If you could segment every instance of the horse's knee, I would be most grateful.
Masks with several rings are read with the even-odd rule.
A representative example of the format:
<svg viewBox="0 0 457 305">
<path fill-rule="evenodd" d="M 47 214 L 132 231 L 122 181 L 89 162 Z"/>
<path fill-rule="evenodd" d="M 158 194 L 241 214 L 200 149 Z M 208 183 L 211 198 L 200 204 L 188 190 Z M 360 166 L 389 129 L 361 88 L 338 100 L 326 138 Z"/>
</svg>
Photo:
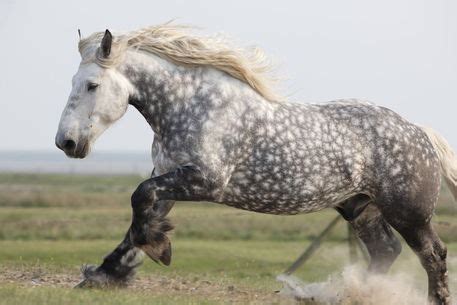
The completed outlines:
<svg viewBox="0 0 457 305">
<path fill-rule="evenodd" d="M 153 185 L 148 181 L 144 181 L 138 186 L 131 196 L 131 205 L 133 210 L 137 210 L 141 208 L 146 204 L 149 202 L 154 200 L 154 191 L 155 189 Z"/>
</svg>

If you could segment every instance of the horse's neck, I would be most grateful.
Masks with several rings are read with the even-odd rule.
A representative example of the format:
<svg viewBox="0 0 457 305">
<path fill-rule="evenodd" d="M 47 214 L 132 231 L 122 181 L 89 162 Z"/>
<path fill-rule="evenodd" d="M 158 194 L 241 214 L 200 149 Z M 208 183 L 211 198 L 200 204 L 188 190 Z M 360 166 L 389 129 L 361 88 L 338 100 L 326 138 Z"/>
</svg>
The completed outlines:
<svg viewBox="0 0 457 305">
<path fill-rule="evenodd" d="M 245 84 L 231 78 L 224 73 L 207 68 L 183 67 L 171 63 L 158 57 L 140 52 L 129 52 L 126 57 L 125 63 L 120 67 L 136 89 L 136 93 L 131 98 L 130 103 L 140 111 L 150 125 L 156 135 L 160 136 L 171 129 L 174 123 L 179 121 L 178 117 L 199 115 L 203 116 L 218 103 L 228 107 L 236 108 L 239 113 L 251 103 L 255 106 L 268 103 Z"/>
<path fill-rule="evenodd" d="M 129 103 L 137 109 L 144 117 L 153 130 L 155 134 L 159 134 L 162 128 L 160 118 L 165 109 L 169 105 L 168 100 L 167 93 L 170 87 L 169 76 L 174 74 L 175 67 L 171 64 L 167 64 L 165 61 L 158 58 L 152 58 L 140 52 L 127 52 L 124 62 L 118 69 L 130 80 L 135 89 L 134 92 L 130 97 Z"/>
</svg>

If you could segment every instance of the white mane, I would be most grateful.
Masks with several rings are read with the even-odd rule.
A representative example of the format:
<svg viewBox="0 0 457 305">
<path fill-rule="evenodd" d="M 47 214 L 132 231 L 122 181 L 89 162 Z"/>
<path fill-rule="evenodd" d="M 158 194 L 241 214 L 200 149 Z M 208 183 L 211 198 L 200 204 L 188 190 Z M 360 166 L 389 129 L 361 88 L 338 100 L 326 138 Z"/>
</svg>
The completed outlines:
<svg viewBox="0 0 457 305">
<path fill-rule="evenodd" d="M 111 54 L 107 59 L 100 55 L 98 47 L 103 37 L 104 32 L 97 32 L 79 41 L 79 50 L 84 61 L 94 61 L 101 66 L 107 68 L 117 64 L 122 60 L 122 56 L 127 48 L 132 48 L 152 53 L 180 65 L 194 66 L 201 65 L 209 66 L 222 71 L 246 83 L 266 99 L 270 101 L 280 101 L 281 97 L 273 90 L 275 81 L 270 77 L 271 65 L 267 58 L 261 50 L 254 48 L 250 50 L 232 47 L 227 40 L 219 37 L 196 37 L 188 33 L 189 27 L 167 23 L 145 28 L 114 37 Z"/>
</svg>

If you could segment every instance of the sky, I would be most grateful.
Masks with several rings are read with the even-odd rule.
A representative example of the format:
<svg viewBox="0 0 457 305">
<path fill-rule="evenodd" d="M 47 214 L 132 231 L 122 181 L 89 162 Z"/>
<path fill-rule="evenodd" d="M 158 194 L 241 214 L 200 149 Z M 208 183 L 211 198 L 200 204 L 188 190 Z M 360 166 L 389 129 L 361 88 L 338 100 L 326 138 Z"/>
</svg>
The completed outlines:
<svg viewBox="0 0 457 305">
<path fill-rule="evenodd" d="M 395 110 L 410 121 L 435 128 L 457 149 L 457 15 L 457 0 L 389 0 L 377 1 L 355 0 L 287 1 L 247 0 L 216 1 L 212 0 L 122 1 L 26 1 L 0 0 L 0 150 L 55 150 L 54 139 L 60 116 L 71 88 L 71 78 L 78 68 L 80 58 L 77 49 L 77 28 L 81 29 L 83 36 L 107 28 L 114 31 L 126 31 L 175 19 L 179 22 L 199 26 L 204 34 L 222 33 L 235 39 L 245 46 L 255 45 L 264 49 L 278 65 L 278 73 L 283 80 L 282 91 L 291 100 L 301 102 L 324 102 L 339 98 L 362 98 Z M 130 107 L 126 115 L 98 139 L 94 149 L 101 151 L 149 151 L 153 136 L 150 128 L 134 108 Z"/>
</svg>

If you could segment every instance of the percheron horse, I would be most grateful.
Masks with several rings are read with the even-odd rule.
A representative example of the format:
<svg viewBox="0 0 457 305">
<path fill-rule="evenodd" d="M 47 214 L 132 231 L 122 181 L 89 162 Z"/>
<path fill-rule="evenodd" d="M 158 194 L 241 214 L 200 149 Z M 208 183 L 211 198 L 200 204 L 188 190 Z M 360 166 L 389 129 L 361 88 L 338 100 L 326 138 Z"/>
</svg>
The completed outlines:
<svg viewBox="0 0 457 305">
<path fill-rule="evenodd" d="M 69 157 L 84 158 L 99 135 L 124 115 L 129 104 L 135 107 L 145 118 L 154 132 L 152 155 L 155 169 L 151 178 L 141 183 L 131 197 L 132 223 L 123 241 L 98 267 L 88 266 L 83 271 L 85 278 L 81 285 L 103 286 L 124 284 L 131 279 L 145 252 L 153 260 L 168 265 L 171 259 L 171 245 L 166 233 L 173 228 L 166 216 L 176 201 L 207 201 L 226 204 L 237 208 L 264 213 L 279 214 L 309 213 L 326 208 L 335 208 L 352 225 L 367 248 L 371 257 L 369 271 L 386 272 L 399 254 L 401 247 L 391 228 L 397 230 L 418 256 L 428 275 L 429 302 L 433 304 L 450 304 L 446 258 L 446 247 L 437 235 L 431 223 L 443 176 L 453 194 L 457 196 L 457 158 L 447 142 L 433 130 L 412 124 L 391 110 L 365 101 L 346 99 L 319 104 L 304 104 L 287 102 L 273 92 L 265 58 L 259 50 L 236 49 L 217 37 L 197 37 L 184 27 L 168 23 L 114 36 L 108 31 L 95 33 L 79 42 L 81 64 L 73 79 L 72 90 L 62 115 L 55 143 Z"/>
</svg>

